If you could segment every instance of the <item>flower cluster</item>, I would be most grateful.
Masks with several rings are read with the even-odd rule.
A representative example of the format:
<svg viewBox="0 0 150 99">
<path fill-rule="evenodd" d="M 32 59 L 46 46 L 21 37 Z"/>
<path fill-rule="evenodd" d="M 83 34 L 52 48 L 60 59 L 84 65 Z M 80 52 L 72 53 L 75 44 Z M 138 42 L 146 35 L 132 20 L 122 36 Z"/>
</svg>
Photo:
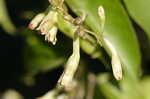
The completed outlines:
<svg viewBox="0 0 150 99">
<path fill-rule="evenodd" d="M 33 30 L 35 29 L 40 31 L 41 33 L 41 35 L 45 35 L 45 40 L 47 40 L 47 41 L 52 43 L 54 46 L 56 43 L 57 39 L 56 37 L 58 28 L 57 27 L 57 15 L 58 15 L 57 11 L 52 10 L 46 15 L 45 13 L 41 13 L 36 16 L 33 19 L 30 23 L 29 26 L 30 29 Z"/>
<path fill-rule="evenodd" d="M 59 24 L 58 21 L 59 15 L 63 15 L 61 14 L 60 14 L 57 8 L 59 7 L 53 7 L 55 8 L 51 8 L 49 12 L 47 14 L 45 13 L 41 13 L 34 17 L 32 21 L 30 22 L 29 27 L 32 30 L 39 30 L 41 33 L 41 35 L 45 35 L 45 40 L 47 40 L 47 41 L 52 43 L 54 46 L 56 43 L 57 39 L 56 37 L 58 28 L 57 25 Z M 83 17 L 80 21 L 80 17 L 76 19 L 73 19 L 73 21 L 77 21 L 78 23 L 79 24 L 75 24 L 75 28 L 73 40 L 73 52 L 71 56 L 69 58 L 65 66 L 65 70 L 60 78 L 58 82 L 58 86 L 59 84 L 61 88 L 62 87 L 69 89 L 67 88 L 71 88 L 70 85 L 70 83 L 72 83 L 74 75 L 77 69 L 79 63 L 80 57 L 80 48 L 79 35 L 75 32 L 78 32 L 78 29 L 80 24 L 84 18 Z M 52 2 L 56 5 L 57 5 L 57 1 L 56 3 L 52 0 L 50 1 Z M 72 22 L 68 21 L 69 22 L 72 24 L 73 24 Z M 65 15 L 67 16 L 70 14 Z M 72 18 L 71 15 L 70 18 Z M 65 16 L 64 19 L 65 21 Z"/>
</svg>

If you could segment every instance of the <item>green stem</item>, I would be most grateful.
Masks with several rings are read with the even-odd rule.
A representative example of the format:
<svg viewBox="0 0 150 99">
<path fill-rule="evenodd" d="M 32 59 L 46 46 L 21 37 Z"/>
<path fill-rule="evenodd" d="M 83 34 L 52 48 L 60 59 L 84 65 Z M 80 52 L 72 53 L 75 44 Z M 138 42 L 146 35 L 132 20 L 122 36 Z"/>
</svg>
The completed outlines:
<svg viewBox="0 0 150 99">
<path fill-rule="evenodd" d="M 9 16 L 7 12 L 6 3 L 5 5 L 5 0 L 0 0 L 0 23 L 5 30 L 7 32 L 11 35 L 14 35 L 16 30 L 16 29 L 12 22 L 11 21 Z"/>
</svg>

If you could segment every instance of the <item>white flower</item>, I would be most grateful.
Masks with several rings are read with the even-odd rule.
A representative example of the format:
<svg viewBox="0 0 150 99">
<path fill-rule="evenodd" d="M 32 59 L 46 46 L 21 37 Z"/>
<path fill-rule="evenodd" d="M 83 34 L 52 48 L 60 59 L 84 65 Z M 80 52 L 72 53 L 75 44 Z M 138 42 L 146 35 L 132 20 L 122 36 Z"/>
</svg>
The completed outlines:
<svg viewBox="0 0 150 99">
<path fill-rule="evenodd" d="M 33 18 L 29 25 L 29 28 L 32 30 L 34 30 L 39 24 L 43 19 L 45 15 L 44 13 L 41 13 L 39 14 Z"/>
<path fill-rule="evenodd" d="M 114 77 L 118 80 L 121 80 L 122 78 L 122 71 L 121 62 L 117 52 L 115 48 L 110 41 L 105 38 L 104 37 L 104 41 L 106 45 L 110 51 L 112 55 L 112 60 L 111 60 L 113 72 Z"/>
<path fill-rule="evenodd" d="M 47 33 L 48 33 L 49 30 L 56 24 L 57 20 L 57 14 L 59 14 L 55 11 L 51 11 L 44 17 L 43 21 L 42 21 L 37 29 L 38 30 L 40 30 L 43 35 Z"/>
<path fill-rule="evenodd" d="M 56 26 L 53 26 L 45 36 L 45 40 L 49 41 L 47 42 L 52 42 L 53 45 L 55 45 L 57 40 L 56 36 L 57 34 L 57 30 L 58 30 Z"/>
<path fill-rule="evenodd" d="M 51 10 L 51 12 L 50 10 L 46 16 L 44 13 L 39 14 L 33 19 L 29 25 L 29 28 L 33 30 L 34 29 L 37 27 L 36 31 L 37 30 L 40 30 L 41 34 L 44 35 L 45 35 L 45 40 L 48 40 L 48 42 L 52 42 L 53 45 L 55 45 L 57 40 L 56 35 L 57 35 L 57 31 L 58 29 L 56 25 L 57 25 L 57 20 L 58 16 L 57 18 L 58 14 L 57 11 Z"/>
</svg>

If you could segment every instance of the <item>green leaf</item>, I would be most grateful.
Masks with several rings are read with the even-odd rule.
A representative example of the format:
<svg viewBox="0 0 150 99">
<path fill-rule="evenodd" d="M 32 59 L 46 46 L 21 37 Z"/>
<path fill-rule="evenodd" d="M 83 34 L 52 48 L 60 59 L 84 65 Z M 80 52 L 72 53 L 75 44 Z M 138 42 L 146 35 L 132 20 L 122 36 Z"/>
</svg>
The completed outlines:
<svg viewBox="0 0 150 99">
<path fill-rule="evenodd" d="M 142 85 L 140 85 L 141 89 L 145 89 L 143 90 L 142 91 L 143 95 L 144 93 L 145 99 L 150 99 L 150 93 L 149 95 L 150 89 L 150 77 L 148 75 L 146 78 L 145 76 L 142 80 L 140 84 Z"/>
<path fill-rule="evenodd" d="M 149 21 L 150 17 L 150 13 L 149 12 L 150 8 L 149 3 L 150 5 L 150 0 L 124 0 L 126 6 L 128 11 L 129 11 L 129 13 L 134 20 L 146 31 L 148 36 L 149 36 L 149 40 L 150 38 L 150 19 Z"/>
<path fill-rule="evenodd" d="M 137 83 L 137 85 L 132 85 L 132 84 L 131 82 L 129 87 L 126 83 L 127 86 L 123 86 L 124 87 L 126 87 L 122 90 L 122 85 L 120 88 L 116 88 L 118 87 L 113 85 L 115 83 L 111 83 L 112 81 L 112 79 L 110 79 L 110 75 L 107 74 L 109 73 L 106 74 L 101 74 L 97 76 L 98 84 L 100 90 L 101 88 L 101 92 L 108 98 L 106 99 L 134 99 L 132 98 L 141 99 L 150 99 L 145 97 L 149 97 L 149 84 L 150 86 L 149 81 L 149 79 L 144 80 L 142 83 Z M 143 92 L 142 89 L 145 89 Z"/>
<path fill-rule="evenodd" d="M 98 8 L 101 4 L 104 8 L 106 13 L 106 23 L 105 28 L 104 35 L 113 45 L 117 51 L 120 57 L 123 64 L 125 70 L 125 74 L 129 75 L 130 78 L 137 76 L 138 74 L 141 61 L 141 57 L 139 49 L 139 47 L 136 36 L 129 19 L 125 11 L 118 0 L 66 0 L 66 1 L 69 6 L 76 14 L 81 15 L 80 11 L 81 12 L 83 12 L 87 14 L 87 19 L 86 17 L 85 24 L 88 25 L 95 33 L 96 31 L 98 35 L 101 36 L 100 23 L 100 21 L 98 15 Z"/>
</svg>

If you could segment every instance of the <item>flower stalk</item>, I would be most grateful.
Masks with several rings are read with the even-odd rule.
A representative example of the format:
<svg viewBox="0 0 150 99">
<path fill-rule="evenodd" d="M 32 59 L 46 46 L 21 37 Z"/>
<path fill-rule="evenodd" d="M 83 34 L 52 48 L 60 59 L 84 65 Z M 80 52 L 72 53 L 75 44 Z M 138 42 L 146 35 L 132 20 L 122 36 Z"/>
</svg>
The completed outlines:
<svg viewBox="0 0 150 99">
<path fill-rule="evenodd" d="M 73 41 L 73 52 L 71 56 L 69 58 L 65 66 L 65 69 L 63 73 L 58 82 L 58 84 L 62 87 L 68 88 L 72 86 L 73 85 L 69 85 L 71 84 L 75 73 L 79 64 L 80 56 L 80 48 L 79 35 L 78 37 L 75 33 Z"/>
<path fill-rule="evenodd" d="M 122 72 L 121 61 L 118 54 L 116 49 L 115 48 L 112 44 L 106 37 L 102 36 L 102 40 L 103 44 L 101 45 L 105 45 L 108 50 L 109 50 L 111 54 L 111 59 L 112 57 L 111 62 L 112 66 L 113 74 L 116 79 L 117 80 L 121 80 L 122 78 Z M 102 35 L 104 31 L 105 19 L 105 12 L 103 7 L 101 6 L 99 6 L 98 9 L 98 13 L 101 23 L 101 25 Z"/>
</svg>

